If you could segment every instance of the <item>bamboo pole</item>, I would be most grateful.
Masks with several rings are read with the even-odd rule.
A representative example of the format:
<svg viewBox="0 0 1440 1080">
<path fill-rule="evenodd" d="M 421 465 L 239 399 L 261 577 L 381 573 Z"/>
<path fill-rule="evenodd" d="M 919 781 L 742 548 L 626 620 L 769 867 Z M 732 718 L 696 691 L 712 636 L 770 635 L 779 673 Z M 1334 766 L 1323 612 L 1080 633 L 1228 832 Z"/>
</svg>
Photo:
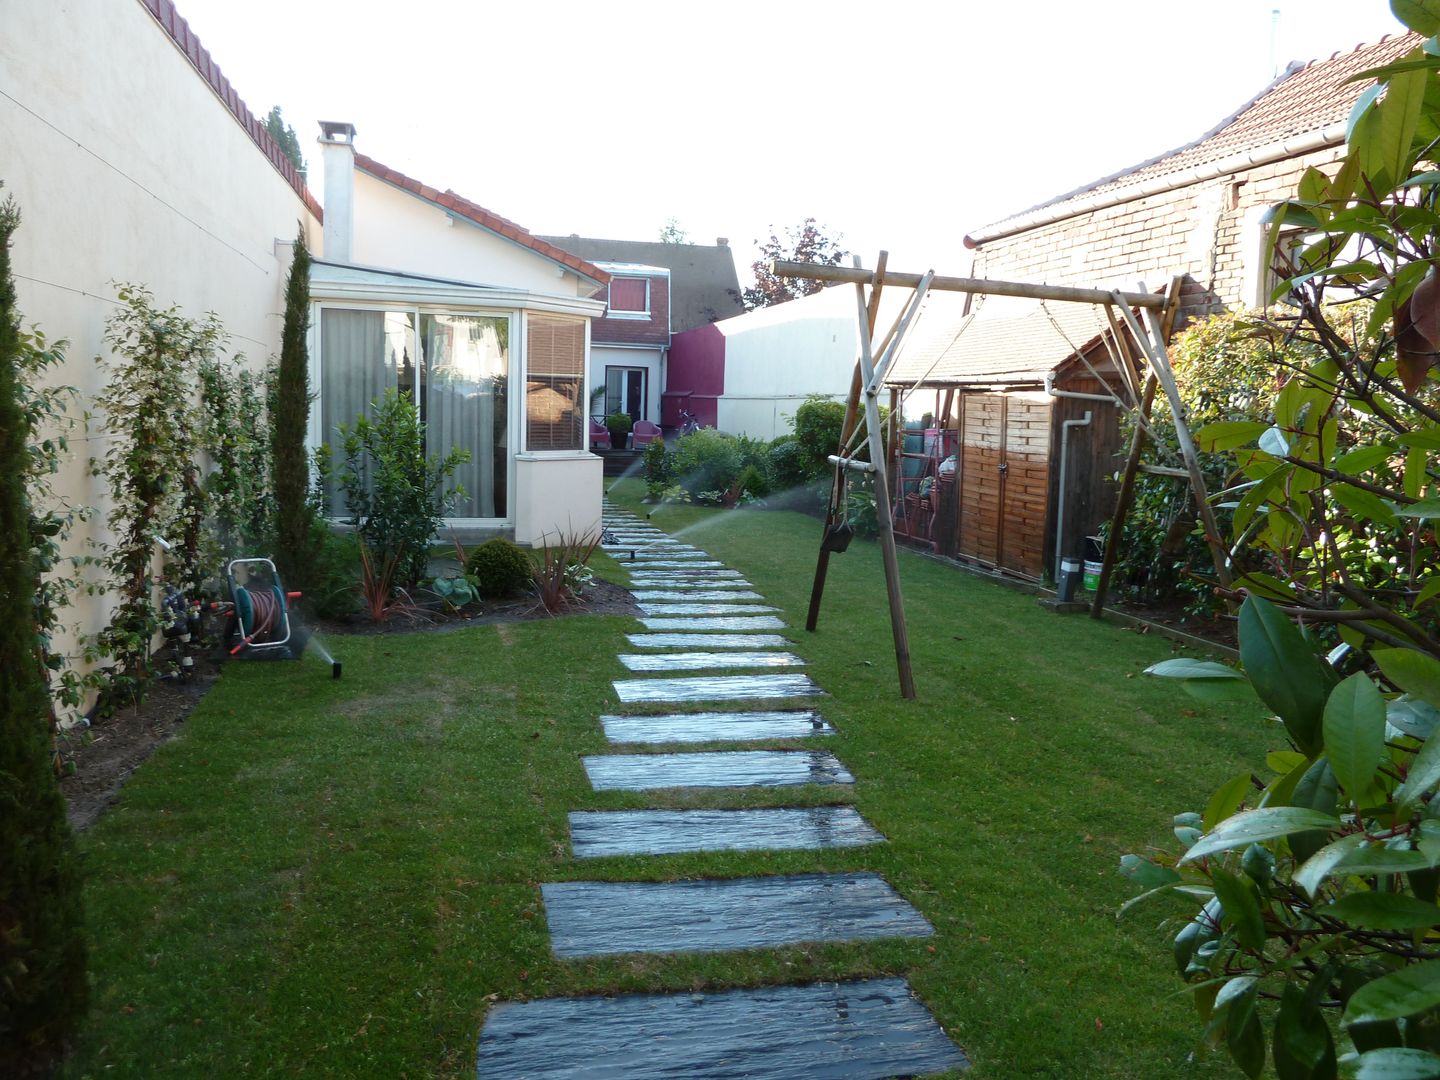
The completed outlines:
<svg viewBox="0 0 1440 1080">
<path fill-rule="evenodd" d="M 1003 281 L 994 279 L 932 276 L 928 288 L 935 291 L 958 292 L 1101 304 L 1110 303 L 1114 294 L 1106 290 Z M 871 279 L 871 272 L 862 269 L 820 265 L 784 260 L 776 260 L 771 263 L 771 272 L 780 277 L 813 279 L 834 283 L 867 284 Z M 1165 296 L 1146 292 L 1123 292 L 1118 294 L 1127 306 L 1153 310 L 1163 309 Z M 926 275 L 894 272 L 887 275 L 887 284 L 903 287 L 916 287 Z"/>
</svg>

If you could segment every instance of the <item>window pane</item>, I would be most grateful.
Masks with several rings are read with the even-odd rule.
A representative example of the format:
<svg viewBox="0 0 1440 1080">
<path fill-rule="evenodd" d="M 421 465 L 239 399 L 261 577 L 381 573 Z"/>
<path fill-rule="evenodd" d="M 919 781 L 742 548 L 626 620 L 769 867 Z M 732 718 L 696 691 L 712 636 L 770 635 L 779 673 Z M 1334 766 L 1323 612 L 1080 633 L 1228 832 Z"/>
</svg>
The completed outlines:
<svg viewBox="0 0 1440 1080">
<path fill-rule="evenodd" d="M 644 312 L 648 310 L 648 282 L 642 278 L 613 278 L 610 284 L 610 298 L 609 307 L 613 311 Z"/>
<path fill-rule="evenodd" d="M 583 379 L 585 323 L 581 320 L 532 313 L 527 319 L 526 449 L 530 451 L 580 450 L 585 416 L 581 400 Z"/>
<path fill-rule="evenodd" d="M 410 389 L 414 383 L 413 319 L 410 313 L 322 308 L 321 316 L 320 406 L 322 439 L 331 446 L 332 472 L 325 492 L 328 513 L 339 518 L 349 514 L 335 479 L 344 460 L 337 429 L 342 423 L 352 427 L 359 415 L 370 412 L 370 403 L 381 398 L 387 389 Z"/>
<path fill-rule="evenodd" d="M 454 480 L 466 492 L 451 512 L 454 517 L 503 518 L 507 516 L 507 446 L 508 318 L 426 314 L 420 318 L 426 389 L 424 407 L 427 454 L 443 456 L 456 446 L 470 451 L 471 460 L 457 469 Z"/>
</svg>

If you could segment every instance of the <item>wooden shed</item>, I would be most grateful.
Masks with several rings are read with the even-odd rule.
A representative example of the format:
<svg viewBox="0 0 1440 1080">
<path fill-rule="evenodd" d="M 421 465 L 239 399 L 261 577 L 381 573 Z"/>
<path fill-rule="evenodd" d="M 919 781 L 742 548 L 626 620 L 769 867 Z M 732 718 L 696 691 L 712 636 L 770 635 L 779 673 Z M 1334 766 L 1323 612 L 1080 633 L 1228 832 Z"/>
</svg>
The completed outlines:
<svg viewBox="0 0 1440 1080">
<path fill-rule="evenodd" d="M 1097 533 L 1114 508 L 1117 470 L 1123 465 L 1117 393 L 1124 397 L 1101 309 L 1089 305 L 991 300 L 968 314 L 941 306 L 927 308 L 886 382 L 907 420 L 903 436 L 895 439 L 892 470 L 897 536 L 945 555 L 1033 580 L 1054 578 L 1059 556 L 1085 557 L 1085 538 Z"/>
</svg>

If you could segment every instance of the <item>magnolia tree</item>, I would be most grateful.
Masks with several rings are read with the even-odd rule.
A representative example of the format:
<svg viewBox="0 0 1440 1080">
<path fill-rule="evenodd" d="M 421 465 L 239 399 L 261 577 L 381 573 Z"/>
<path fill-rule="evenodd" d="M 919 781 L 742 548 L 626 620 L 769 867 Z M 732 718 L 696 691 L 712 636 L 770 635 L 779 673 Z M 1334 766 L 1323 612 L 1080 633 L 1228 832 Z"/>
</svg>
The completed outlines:
<svg viewBox="0 0 1440 1080">
<path fill-rule="evenodd" d="M 1440 348 L 1440 43 L 1434 36 L 1401 61 L 1356 78 L 1375 79 L 1352 113 L 1346 153 L 1334 175 L 1311 169 L 1291 200 L 1274 209 L 1272 242 L 1285 279 L 1264 333 L 1282 331 L 1300 345 L 1277 372 L 1281 386 L 1265 418 L 1210 424 L 1196 434 L 1206 449 L 1233 453 L 1232 536 L 1241 666 L 1170 660 L 1150 669 L 1205 697 L 1237 694 L 1256 699 L 1276 716 L 1277 747 L 1263 765 L 1228 779 L 1203 808 L 1175 817 L 1176 855 L 1125 858 L 1121 869 L 1148 890 L 1129 905 L 1168 894 L 1190 901 L 1174 940 L 1174 958 L 1213 1040 L 1224 1045 L 1244 1074 L 1258 1077 L 1269 1059 L 1281 1080 L 1355 1075 L 1373 1080 L 1440 1076 L 1440 626 L 1440 560 L 1434 524 L 1440 513 L 1440 402 L 1435 364 Z M 1440 34 L 1440 0 L 1391 0 L 1397 17 L 1424 36 Z"/>
</svg>

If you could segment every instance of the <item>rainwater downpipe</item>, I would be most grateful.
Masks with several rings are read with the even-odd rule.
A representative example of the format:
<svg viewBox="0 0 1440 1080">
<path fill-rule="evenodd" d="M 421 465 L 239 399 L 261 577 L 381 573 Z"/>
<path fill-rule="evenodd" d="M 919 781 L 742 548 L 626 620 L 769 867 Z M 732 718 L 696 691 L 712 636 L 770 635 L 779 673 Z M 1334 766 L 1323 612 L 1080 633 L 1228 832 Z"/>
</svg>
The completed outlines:
<svg viewBox="0 0 1440 1080">
<path fill-rule="evenodd" d="M 1068 463 L 1068 445 L 1071 429 L 1090 425 L 1092 421 L 1092 412 L 1087 409 L 1082 419 L 1072 419 L 1063 421 L 1060 453 L 1057 508 L 1055 581 L 1059 581 L 1061 568 L 1060 564 L 1063 557 L 1063 544 L 1065 517 L 1067 467 Z M 1083 396 L 1076 394 L 1065 394 L 1062 396 Z M 1056 396 L 1062 395 L 1057 392 Z"/>
</svg>

